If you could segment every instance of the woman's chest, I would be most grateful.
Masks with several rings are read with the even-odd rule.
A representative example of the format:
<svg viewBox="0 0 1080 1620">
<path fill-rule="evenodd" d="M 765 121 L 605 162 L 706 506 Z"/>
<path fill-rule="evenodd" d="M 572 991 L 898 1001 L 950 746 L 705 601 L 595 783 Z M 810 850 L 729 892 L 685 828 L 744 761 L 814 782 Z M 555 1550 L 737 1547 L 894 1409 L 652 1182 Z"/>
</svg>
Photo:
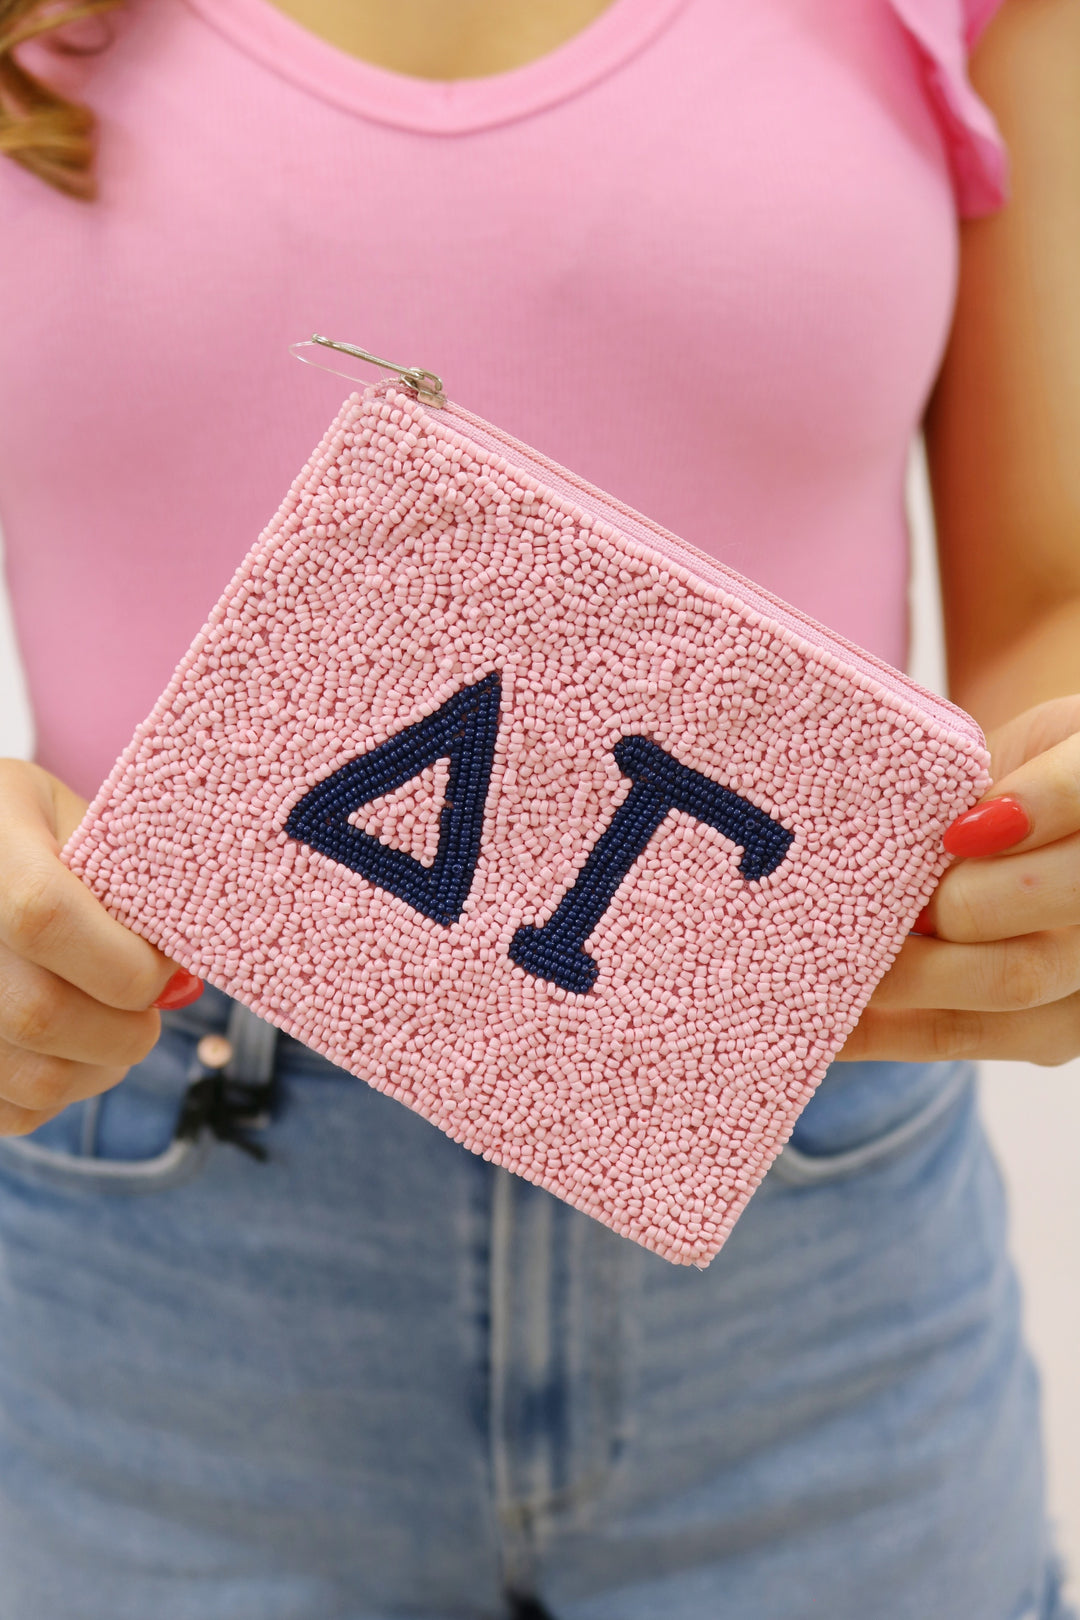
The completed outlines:
<svg viewBox="0 0 1080 1620">
<path fill-rule="evenodd" d="M 444 81 L 483 76 L 516 69 L 560 47 L 588 26 L 612 0 L 475 0 L 408 0 L 390 6 L 383 0 L 272 0 L 277 9 L 335 47 L 362 60 L 407 75 Z"/>
<path fill-rule="evenodd" d="M 590 79 L 577 60 L 561 94 L 555 57 L 536 105 L 506 103 L 506 79 L 470 84 L 471 104 L 449 86 L 408 84 L 421 98 L 392 117 L 367 94 L 394 77 L 364 69 L 317 94 L 308 74 L 254 56 L 179 0 L 145 3 L 91 87 L 102 110 L 103 202 L 82 208 L 8 174 L 8 244 L 0 274 L 5 308 L 35 309 L 33 325 L 7 321 L 0 335 L 0 412 L 43 396 L 30 382 L 53 345 L 75 394 L 93 393 L 97 417 L 124 410 L 132 367 L 144 396 L 157 375 L 170 399 L 247 390 L 273 376 L 286 404 L 296 384 L 280 346 L 318 327 L 441 370 L 459 398 L 570 459 L 579 419 L 592 418 L 622 443 L 637 416 L 678 409 L 734 445 L 845 459 L 907 424 L 932 378 L 950 315 L 954 263 L 953 203 L 940 141 L 906 40 L 885 0 L 764 0 L 752 7 L 667 1 L 667 25 Z M 595 477 L 611 473 L 602 427 L 593 427 Z"/>
</svg>

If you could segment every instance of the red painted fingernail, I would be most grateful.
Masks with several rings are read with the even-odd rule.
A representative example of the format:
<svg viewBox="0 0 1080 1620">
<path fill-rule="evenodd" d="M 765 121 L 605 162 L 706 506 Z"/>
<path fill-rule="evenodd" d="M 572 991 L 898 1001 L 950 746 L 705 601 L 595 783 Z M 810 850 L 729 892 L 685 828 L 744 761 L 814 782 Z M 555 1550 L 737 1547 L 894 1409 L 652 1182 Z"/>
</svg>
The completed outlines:
<svg viewBox="0 0 1080 1620">
<path fill-rule="evenodd" d="M 1031 822 L 1027 811 L 1019 801 L 1009 796 L 1002 796 L 979 804 L 956 819 L 945 832 L 943 842 L 948 854 L 960 857 L 988 856 L 1002 852 L 1019 842 L 1031 832 Z"/>
<path fill-rule="evenodd" d="M 930 936 L 934 936 L 934 928 L 930 916 L 930 906 L 925 906 L 912 924 L 910 931 L 918 934 Z"/>
<path fill-rule="evenodd" d="M 204 985 L 202 980 L 183 969 L 178 969 L 169 980 L 160 995 L 152 1004 L 153 1008 L 161 1010 L 176 1010 L 192 1004 L 203 993 Z"/>
</svg>

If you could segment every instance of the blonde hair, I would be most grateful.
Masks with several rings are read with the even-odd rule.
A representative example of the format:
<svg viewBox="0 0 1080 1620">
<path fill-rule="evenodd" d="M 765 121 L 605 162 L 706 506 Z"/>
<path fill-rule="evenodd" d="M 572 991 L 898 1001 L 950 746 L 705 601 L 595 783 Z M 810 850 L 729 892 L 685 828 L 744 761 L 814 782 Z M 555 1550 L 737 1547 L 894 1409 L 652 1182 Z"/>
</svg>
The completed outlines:
<svg viewBox="0 0 1080 1620">
<path fill-rule="evenodd" d="M 77 0 L 70 5 L 51 0 L 0 0 L 0 151 L 64 193 L 82 199 L 91 199 L 96 193 L 93 169 L 95 120 L 89 109 L 58 94 L 16 59 L 17 48 L 28 41 L 114 9 L 123 0 Z M 67 54 L 83 54 L 92 48 L 58 37 L 51 42 L 55 50 Z"/>
</svg>

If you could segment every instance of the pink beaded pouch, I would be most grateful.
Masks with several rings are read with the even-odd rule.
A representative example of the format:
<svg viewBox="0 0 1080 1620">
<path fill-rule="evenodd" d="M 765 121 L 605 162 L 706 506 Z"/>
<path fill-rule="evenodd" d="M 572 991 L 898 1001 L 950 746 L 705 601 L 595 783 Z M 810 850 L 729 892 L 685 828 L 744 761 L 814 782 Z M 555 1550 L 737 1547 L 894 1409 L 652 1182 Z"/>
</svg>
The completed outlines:
<svg viewBox="0 0 1080 1620">
<path fill-rule="evenodd" d="M 948 864 L 940 834 L 988 785 L 984 739 L 967 715 L 443 397 L 437 379 L 407 371 L 347 402 L 98 794 L 63 856 L 119 920 L 281 1029 L 419 1113 L 457 1140 L 674 1262 L 706 1264 L 718 1251 Z"/>
</svg>

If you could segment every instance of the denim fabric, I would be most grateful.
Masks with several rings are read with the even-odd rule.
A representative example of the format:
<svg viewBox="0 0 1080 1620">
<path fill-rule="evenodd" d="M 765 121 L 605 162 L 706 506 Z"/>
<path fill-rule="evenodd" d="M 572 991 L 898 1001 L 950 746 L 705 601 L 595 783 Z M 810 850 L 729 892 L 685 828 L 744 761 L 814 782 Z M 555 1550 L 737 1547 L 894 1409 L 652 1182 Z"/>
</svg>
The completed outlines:
<svg viewBox="0 0 1080 1620">
<path fill-rule="evenodd" d="M 835 1068 L 717 1261 L 705 1272 L 671 1266 L 452 1143 L 422 1120 L 284 1037 L 276 1043 L 280 1101 L 265 1131 L 266 1164 L 219 1140 L 172 1141 L 198 1034 L 224 1028 L 232 1004 L 211 989 L 191 1010 L 168 1016 L 161 1043 L 114 1093 L 68 1111 L 30 1139 L 0 1141 L 0 1620 L 492 1620 L 515 1613 L 594 1620 L 1063 1620 L 1043 1517 L 1035 1377 L 1019 1337 L 1016 1283 L 1005 1254 L 1001 1186 L 974 1113 L 973 1078 L 965 1066 Z"/>
</svg>

